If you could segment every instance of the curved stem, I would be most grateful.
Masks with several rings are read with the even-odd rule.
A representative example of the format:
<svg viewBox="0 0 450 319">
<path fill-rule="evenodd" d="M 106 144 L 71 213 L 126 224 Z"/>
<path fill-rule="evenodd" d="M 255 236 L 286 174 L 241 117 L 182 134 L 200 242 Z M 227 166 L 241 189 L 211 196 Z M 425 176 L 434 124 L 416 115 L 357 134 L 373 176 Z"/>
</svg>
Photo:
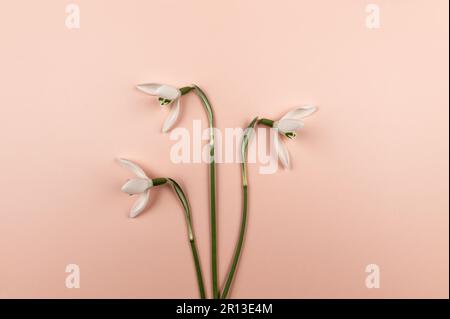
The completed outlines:
<svg viewBox="0 0 450 319">
<path fill-rule="evenodd" d="M 218 282 L 217 243 L 217 232 L 216 209 L 216 198 L 215 165 L 215 156 L 214 158 L 215 150 L 214 123 L 214 117 L 212 107 L 205 93 L 197 86 L 193 85 L 194 91 L 201 101 L 207 114 L 208 118 L 210 133 L 210 150 L 209 167 L 210 189 L 210 219 L 211 241 L 211 265 L 213 298 L 216 299 L 220 298 Z"/>
<path fill-rule="evenodd" d="M 202 299 L 206 298 L 205 288 L 204 287 L 203 276 L 196 243 L 193 228 L 191 216 L 189 203 L 187 198 L 181 187 L 176 181 L 170 178 L 167 178 L 168 183 L 172 186 L 185 211 L 185 215 L 189 240 L 191 248 L 195 266 L 200 297 Z"/>
<path fill-rule="evenodd" d="M 229 292 L 238 264 L 244 240 L 247 221 L 248 209 L 248 187 L 247 168 L 247 164 L 248 144 L 251 137 L 254 131 L 255 126 L 258 122 L 257 116 L 249 125 L 244 135 L 242 140 L 241 151 L 242 160 L 241 167 L 242 181 L 243 201 L 241 222 L 238 240 L 236 246 L 234 255 L 227 279 L 223 290 L 221 295 L 225 300 L 228 296 Z"/>
</svg>

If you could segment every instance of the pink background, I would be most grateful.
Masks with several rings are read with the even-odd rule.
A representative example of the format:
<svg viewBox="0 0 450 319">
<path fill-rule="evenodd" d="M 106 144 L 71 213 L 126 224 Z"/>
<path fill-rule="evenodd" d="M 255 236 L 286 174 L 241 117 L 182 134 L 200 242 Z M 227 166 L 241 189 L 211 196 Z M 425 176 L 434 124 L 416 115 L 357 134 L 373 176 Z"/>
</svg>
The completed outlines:
<svg viewBox="0 0 450 319">
<path fill-rule="evenodd" d="M 299 103 L 316 103 L 321 111 L 311 118 L 297 140 L 288 143 L 294 166 L 292 171 L 281 171 L 273 175 L 259 175 L 255 164 L 250 168 L 250 221 L 245 248 L 232 294 L 236 298 L 258 297 L 277 298 L 338 298 L 448 297 L 448 2 L 419 0 L 373 1 L 380 6 L 381 29 L 368 29 L 365 25 L 367 1 L 269 1 L 75 0 L 81 10 L 81 29 L 71 31 L 65 27 L 65 0 L 32 1 L 4 0 L 0 16 L 0 168 L 0 297 L 128 297 L 147 298 L 197 297 L 195 277 L 181 207 L 168 188 L 154 190 L 151 208 L 133 221 L 126 217 L 133 200 L 119 191 L 122 184 L 130 175 L 114 163 L 113 158 L 123 155 L 140 163 L 153 175 L 169 175 L 180 181 L 190 197 L 205 275 L 210 291 L 207 169 L 204 164 L 172 164 L 168 155 L 173 142 L 159 131 L 167 112 L 133 86 L 138 83 L 155 81 L 177 85 L 196 83 L 204 88 L 214 104 L 219 128 L 244 126 L 255 114 L 275 118 Z M 239 165 L 223 164 L 218 167 L 218 210 L 220 225 L 220 274 L 223 281 L 234 247 L 239 224 L 241 199 Z M 191 128 L 193 119 L 205 119 L 202 108 L 193 96 L 184 99 L 180 126 Z M 81 289 L 65 289 L 65 265 L 73 262 L 81 266 Z M 381 267 L 381 289 L 365 288 L 365 267 L 373 262 Z"/>
</svg>

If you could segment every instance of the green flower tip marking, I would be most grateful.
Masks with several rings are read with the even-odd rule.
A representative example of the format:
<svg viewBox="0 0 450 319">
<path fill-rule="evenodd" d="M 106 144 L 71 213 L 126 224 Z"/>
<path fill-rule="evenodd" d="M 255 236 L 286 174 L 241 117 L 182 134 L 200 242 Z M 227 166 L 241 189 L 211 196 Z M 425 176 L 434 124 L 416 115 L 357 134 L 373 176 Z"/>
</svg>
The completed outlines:
<svg viewBox="0 0 450 319">
<path fill-rule="evenodd" d="M 297 135 L 296 132 L 290 131 L 292 132 L 288 132 L 284 133 L 285 136 L 290 139 L 295 139 Z"/>
<path fill-rule="evenodd" d="M 172 100 L 160 97 L 158 97 L 159 104 L 162 106 L 164 106 L 169 104 L 173 101 Z"/>
</svg>

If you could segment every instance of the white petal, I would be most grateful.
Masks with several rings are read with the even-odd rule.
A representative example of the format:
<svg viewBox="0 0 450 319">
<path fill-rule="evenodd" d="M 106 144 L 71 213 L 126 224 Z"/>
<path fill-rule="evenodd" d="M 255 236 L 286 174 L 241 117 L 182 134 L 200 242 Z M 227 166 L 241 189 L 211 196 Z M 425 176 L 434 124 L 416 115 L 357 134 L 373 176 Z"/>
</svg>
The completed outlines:
<svg viewBox="0 0 450 319">
<path fill-rule="evenodd" d="M 134 173 L 137 177 L 145 179 L 149 179 L 143 170 L 136 164 L 129 160 L 121 158 L 120 157 L 117 161 L 121 166 L 129 170 Z"/>
<path fill-rule="evenodd" d="M 286 147 L 285 147 L 278 134 L 274 134 L 274 145 L 276 153 L 277 154 L 280 161 L 285 168 L 290 168 L 290 160 L 289 153 Z"/>
<path fill-rule="evenodd" d="M 303 127 L 304 126 L 303 122 L 302 122 L 298 120 L 288 119 L 282 119 L 275 123 L 274 122 L 274 127 L 278 129 L 283 133 L 296 131 L 298 129 Z"/>
<path fill-rule="evenodd" d="M 157 90 L 157 95 L 162 98 L 174 101 L 176 99 L 181 96 L 181 94 L 180 90 L 174 87 L 167 85 L 161 85 Z"/>
<path fill-rule="evenodd" d="M 177 120 L 180 112 L 180 100 L 178 97 L 171 106 L 170 112 L 163 125 L 162 131 L 165 133 L 169 131 L 173 126 Z"/>
<path fill-rule="evenodd" d="M 149 199 L 149 190 L 147 190 L 147 191 L 139 195 L 138 199 L 136 201 L 131 209 L 129 216 L 130 218 L 134 218 L 137 216 L 144 210 L 148 203 Z"/>
<path fill-rule="evenodd" d="M 157 96 L 158 95 L 158 91 L 163 85 L 164 84 L 152 83 L 149 83 L 145 84 L 141 84 L 137 85 L 137 89 L 138 89 L 143 92 L 148 94 L 151 95 Z"/>
<path fill-rule="evenodd" d="M 312 114 L 317 111 L 317 107 L 313 106 L 303 106 L 294 109 L 285 114 L 281 119 L 286 119 L 299 120 L 308 116 Z"/>
<path fill-rule="evenodd" d="M 131 195 L 135 194 L 139 194 L 145 192 L 148 188 L 152 187 L 152 181 L 149 179 L 144 179 L 138 178 L 140 179 L 131 179 L 124 184 L 122 188 L 122 191 L 126 193 Z"/>
</svg>

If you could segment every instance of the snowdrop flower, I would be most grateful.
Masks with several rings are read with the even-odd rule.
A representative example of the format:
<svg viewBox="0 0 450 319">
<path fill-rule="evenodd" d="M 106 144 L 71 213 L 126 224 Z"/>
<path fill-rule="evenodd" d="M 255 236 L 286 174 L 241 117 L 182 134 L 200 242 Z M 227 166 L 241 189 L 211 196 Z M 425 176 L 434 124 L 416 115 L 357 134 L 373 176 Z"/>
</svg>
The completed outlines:
<svg viewBox="0 0 450 319">
<path fill-rule="evenodd" d="M 289 152 L 282 142 L 279 135 L 283 135 L 291 139 L 296 138 L 296 131 L 304 126 L 302 119 L 314 113 L 318 108 L 314 106 L 302 106 L 294 109 L 285 114 L 282 118 L 277 121 L 273 122 L 272 126 L 278 134 L 273 134 L 273 139 L 275 151 L 279 159 L 285 168 L 290 168 L 290 163 Z"/>
<path fill-rule="evenodd" d="M 168 116 L 165 121 L 163 125 L 162 131 L 165 133 L 169 131 L 173 126 L 177 120 L 180 112 L 180 99 L 182 92 L 178 88 L 171 86 L 162 84 L 152 83 L 142 84 L 137 85 L 137 89 L 152 96 L 156 96 L 161 106 L 170 105 L 171 109 Z"/>
<path fill-rule="evenodd" d="M 132 207 L 129 216 L 132 218 L 134 218 L 140 214 L 145 208 L 149 202 L 150 188 L 154 186 L 153 180 L 149 178 L 141 168 L 136 164 L 129 160 L 120 158 L 116 160 L 121 166 L 131 171 L 137 177 L 128 180 L 122 187 L 121 190 L 126 193 L 130 195 L 140 195 Z"/>
<path fill-rule="evenodd" d="M 192 252 L 196 271 L 200 295 L 202 299 L 206 298 L 202 272 L 197 245 L 195 239 L 189 202 L 181 186 L 174 180 L 170 178 L 163 177 L 151 179 L 146 175 L 143 169 L 133 162 L 126 159 L 120 158 L 116 160 L 121 166 L 131 171 L 137 177 L 127 181 L 122 187 L 122 191 L 130 195 L 140 194 L 132 208 L 129 216 L 133 218 L 139 215 L 146 207 L 149 201 L 149 194 L 150 188 L 159 186 L 160 185 L 171 185 L 182 205 L 184 209 L 188 232 L 188 237 Z"/>
</svg>

